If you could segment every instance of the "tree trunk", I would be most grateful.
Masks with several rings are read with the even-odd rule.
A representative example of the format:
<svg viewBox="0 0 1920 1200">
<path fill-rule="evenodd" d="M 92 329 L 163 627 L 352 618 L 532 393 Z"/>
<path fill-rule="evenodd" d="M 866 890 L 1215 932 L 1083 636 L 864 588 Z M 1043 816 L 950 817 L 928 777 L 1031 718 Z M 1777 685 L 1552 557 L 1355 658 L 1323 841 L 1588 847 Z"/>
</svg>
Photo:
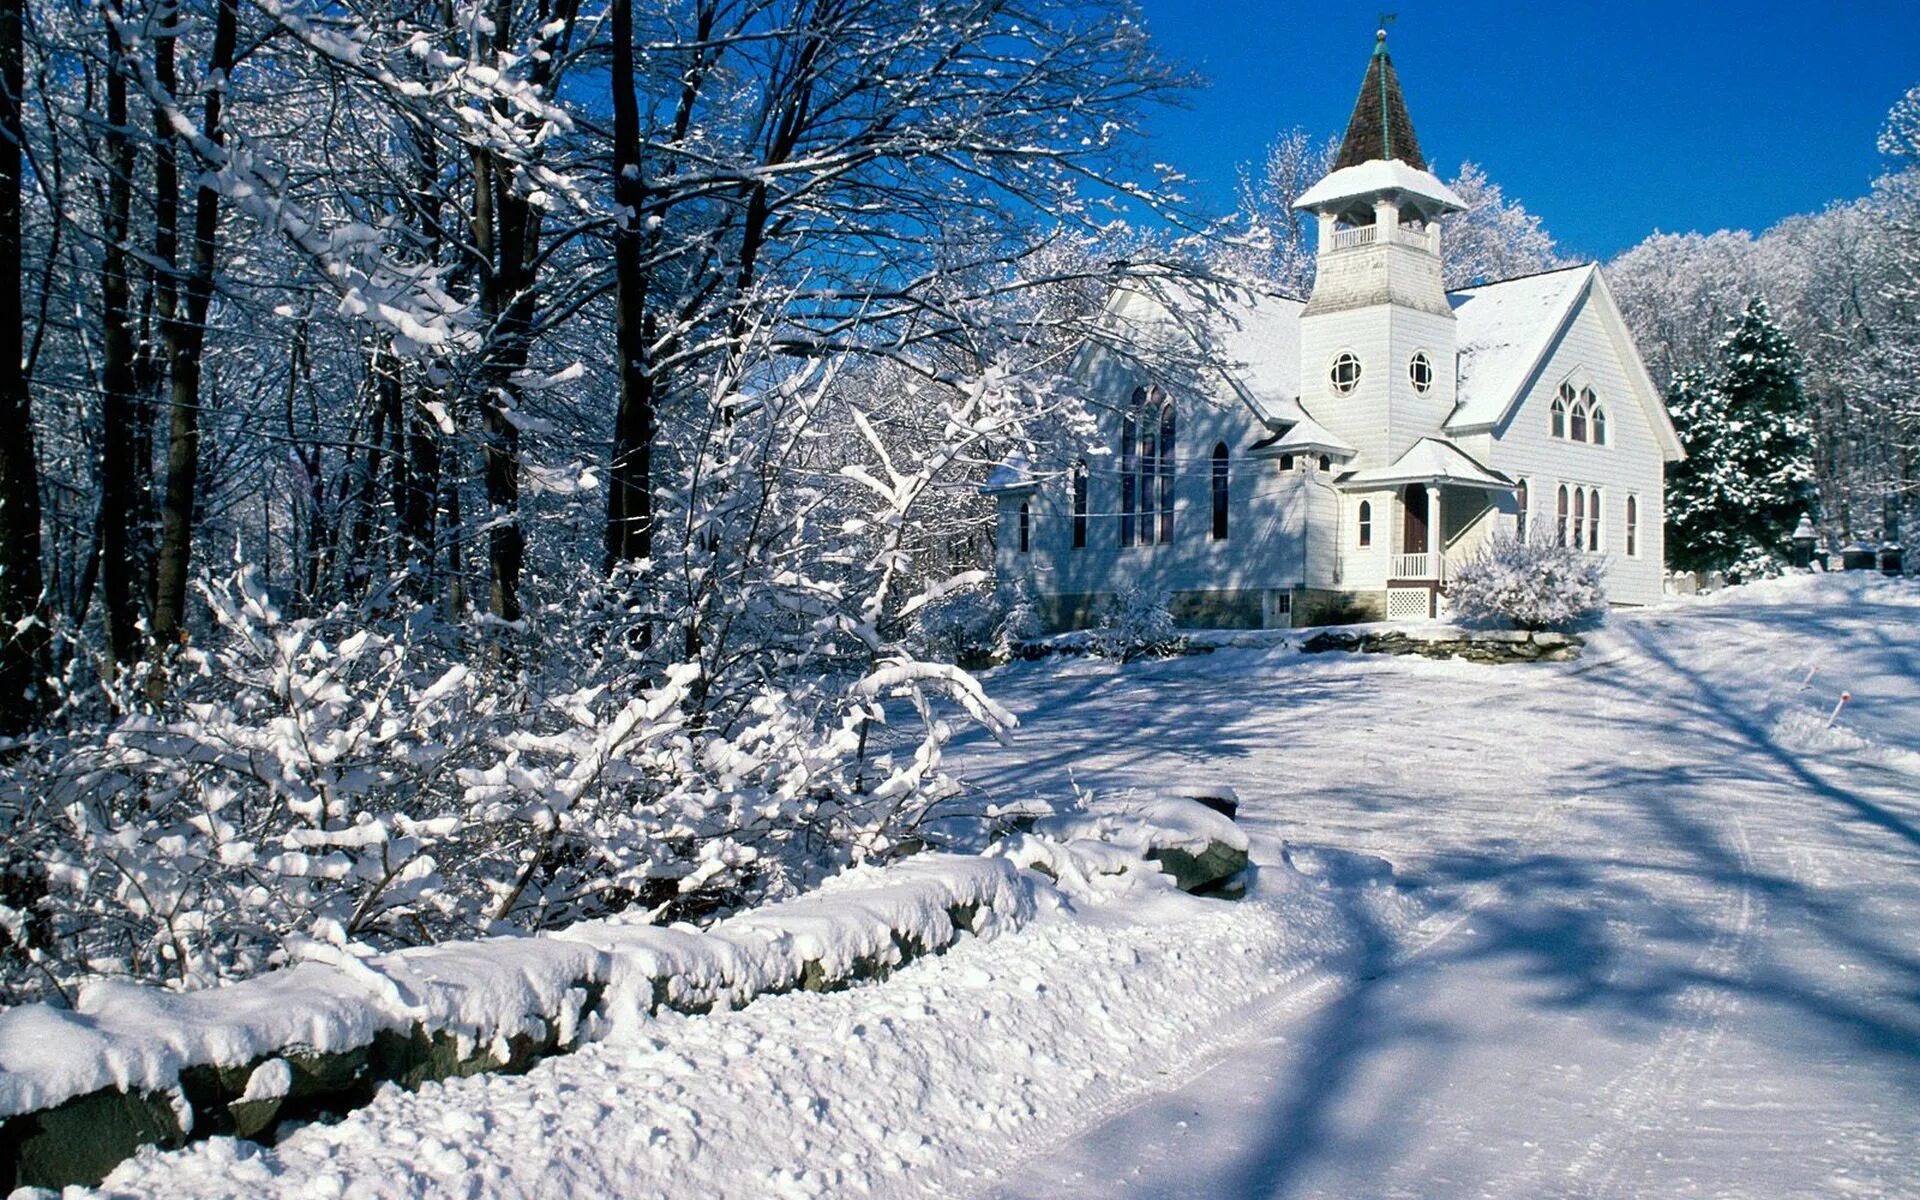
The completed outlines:
<svg viewBox="0 0 1920 1200">
<path fill-rule="evenodd" d="M 137 562 L 132 542 L 137 482 L 150 465 L 137 462 L 135 341 L 131 324 L 127 244 L 130 222 L 132 180 L 136 159 L 128 123 L 127 61 L 118 23 L 121 14 L 116 3 L 108 28 L 106 132 L 104 138 L 108 172 L 102 228 L 102 431 L 100 532 L 102 589 L 110 658 L 121 669 L 143 656 Z"/>
<path fill-rule="evenodd" d="M 156 643 L 164 648 L 184 639 L 183 626 L 195 512 L 198 499 L 201 354 L 214 278 L 214 260 L 219 221 L 219 191 L 209 183 L 201 185 L 196 198 L 191 267 L 184 284 L 184 312 L 175 320 L 162 321 L 168 350 L 170 385 L 170 417 L 165 500 L 156 570 L 154 629 Z M 213 46 L 208 65 L 203 133 L 216 146 L 224 144 L 222 117 L 224 94 L 230 84 L 237 43 L 237 0 L 218 0 Z"/>
<path fill-rule="evenodd" d="M 0 735 L 14 735 L 29 729 L 40 708 L 39 683 L 47 638 L 42 591 L 40 486 L 28 381 L 24 372 L 23 315 L 21 302 L 22 230 L 21 170 L 24 0 L 0 0 L 0 151 L 0 555 Z"/>
<path fill-rule="evenodd" d="M 616 333 L 620 389 L 610 461 L 604 564 L 609 573 L 623 562 L 651 558 L 653 537 L 651 466 L 656 414 L 654 388 L 648 358 L 652 337 L 648 300 L 649 265 L 641 261 L 646 251 L 647 190 L 641 161 L 633 47 L 632 0 L 613 0 L 611 15 L 614 198 L 619 217 L 614 236 L 616 279 Z"/>
</svg>

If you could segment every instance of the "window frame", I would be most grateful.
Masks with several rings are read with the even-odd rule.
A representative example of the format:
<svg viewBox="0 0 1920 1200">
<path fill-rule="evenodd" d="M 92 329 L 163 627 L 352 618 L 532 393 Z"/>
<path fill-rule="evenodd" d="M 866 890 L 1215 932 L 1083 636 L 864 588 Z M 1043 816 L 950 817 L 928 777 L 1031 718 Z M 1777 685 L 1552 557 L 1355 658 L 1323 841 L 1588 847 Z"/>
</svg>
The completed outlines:
<svg viewBox="0 0 1920 1200">
<path fill-rule="evenodd" d="M 1528 539 L 1528 524 L 1530 499 L 1528 479 L 1521 477 L 1516 482 L 1515 493 L 1516 507 L 1515 530 L 1515 540 L 1525 544 Z"/>
<path fill-rule="evenodd" d="M 1364 372 L 1363 364 L 1357 354 L 1350 350 L 1342 350 L 1335 355 L 1328 368 L 1328 382 L 1335 396 L 1350 397 L 1357 389 Z"/>
<path fill-rule="evenodd" d="M 1625 554 L 1629 558 L 1639 558 L 1638 540 L 1639 498 L 1636 493 L 1628 493 L 1625 504 L 1624 541 Z"/>
<path fill-rule="evenodd" d="M 1022 498 L 1017 513 L 1017 554 L 1026 555 L 1031 554 L 1031 501 Z"/>
<path fill-rule="evenodd" d="M 1370 548 L 1372 544 L 1373 520 L 1373 508 L 1371 500 L 1360 500 L 1357 513 L 1357 544 L 1359 548 Z"/>
<path fill-rule="evenodd" d="M 1408 376 L 1410 384 L 1417 395 L 1424 396 L 1431 392 L 1435 379 L 1435 373 L 1432 361 L 1424 350 L 1416 350 L 1408 362 Z M 1425 379 L 1420 378 L 1423 372 Z"/>
</svg>

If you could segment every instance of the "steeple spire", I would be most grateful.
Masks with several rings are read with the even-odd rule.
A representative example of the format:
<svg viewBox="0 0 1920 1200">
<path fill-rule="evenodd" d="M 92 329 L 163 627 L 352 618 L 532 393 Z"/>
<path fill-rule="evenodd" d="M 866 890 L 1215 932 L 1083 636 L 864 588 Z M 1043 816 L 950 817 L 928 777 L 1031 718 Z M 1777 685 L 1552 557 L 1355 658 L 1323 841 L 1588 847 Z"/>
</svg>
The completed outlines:
<svg viewBox="0 0 1920 1200">
<path fill-rule="evenodd" d="M 1418 170 L 1426 168 L 1386 44 L 1386 30 L 1382 28 L 1376 32 L 1376 44 L 1335 164 L 1336 170 L 1374 160 L 1397 159 Z"/>
</svg>

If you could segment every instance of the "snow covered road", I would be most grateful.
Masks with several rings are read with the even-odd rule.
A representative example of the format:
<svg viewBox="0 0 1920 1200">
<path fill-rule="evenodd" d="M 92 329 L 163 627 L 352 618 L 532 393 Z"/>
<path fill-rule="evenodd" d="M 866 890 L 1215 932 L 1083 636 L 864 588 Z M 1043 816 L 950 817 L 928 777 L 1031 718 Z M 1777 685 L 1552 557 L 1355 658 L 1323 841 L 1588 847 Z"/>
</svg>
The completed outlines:
<svg viewBox="0 0 1920 1200">
<path fill-rule="evenodd" d="M 1160 893 L 1053 915 L 1003 940 L 973 941 L 845 994 L 776 996 L 734 1013 L 643 1022 L 520 1077 L 483 1077 L 388 1094 L 339 1124 L 305 1128 L 269 1151 L 224 1139 L 127 1163 L 103 1190 L 126 1196 L 568 1196 L 1391 1197 L 1920 1195 L 1920 588 L 1834 578 L 1786 582 L 1618 618 L 1574 665 L 1495 666 L 1251 649 L 1124 667 L 1082 660 L 1021 665 L 989 681 L 1024 722 L 1015 745 L 963 744 L 953 757 L 997 796 L 1219 781 L 1236 787 L 1261 869 L 1253 895 L 1238 905 Z M 1831 730 L 1826 717 L 1843 688 L 1855 698 Z"/>
<path fill-rule="evenodd" d="M 1920 592 L 1833 580 L 1769 585 L 1723 600 L 1621 617 L 1576 666 L 1555 670 L 1341 659 L 1279 666 L 1273 656 L 1241 650 L 1111 675 L 1098 665 L 1080 665 L 1077 703 L 1056 708 L 1053 682 L 1004 687 L 1032 737 L 1056 748 L 1048 766 L 1097 789 L 1207 763 L 1242 792 L 1243 822 L 1269 836 L 1377 853 L 1458 918 L 1425 945 L 1354 919 L 1371 962 L 1319 1010 L 1244 1026 L 1205 1074 L 1080 1131 L 985 1189 L 992 1196 L 1914 1196 L 1920 1183 Z M 1842 688 L 1855 698 L 1832 731 L 1824 723 Z"/>
</svg>

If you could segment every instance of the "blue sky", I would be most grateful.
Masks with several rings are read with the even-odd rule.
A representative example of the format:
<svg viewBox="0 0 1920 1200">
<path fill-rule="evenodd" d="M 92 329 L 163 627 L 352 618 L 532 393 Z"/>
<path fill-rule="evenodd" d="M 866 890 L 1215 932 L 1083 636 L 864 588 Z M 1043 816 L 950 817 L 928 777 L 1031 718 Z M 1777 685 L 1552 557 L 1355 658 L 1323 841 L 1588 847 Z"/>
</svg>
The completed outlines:
<svg viewBox="0 0 1920 1200">
<path fill-rule="evenodd" d="M 1887 109 L 1920 79 L 1920 0 L 1831 0 L 1827 2 L 1640 0 L 1562 4 L 1500 0 L 1403 0 L 1390 4 L 1141 0 L 1149 27 L 1165 51 L 1210 80 L 1183 108 L 1152 117 L 1153 155 L 1192 176 L 1191 196 L 1217 212 L 1232 208 L 1235 164 L 1257 159 L 1279 130 L 1297 124 L 1325 134 L 1343 130 L 1362 76 L 1380 8 L 1399 12 L 1389 40 L 1423 150 L 1446 174 L 1469 158 L 1535 212 L 1569 252 L 1606 259 L 1652 232 L 1765 227 L 1786 216 L 1864 193 L 1882 165 L 1873 143 Z"/>
</svg>

